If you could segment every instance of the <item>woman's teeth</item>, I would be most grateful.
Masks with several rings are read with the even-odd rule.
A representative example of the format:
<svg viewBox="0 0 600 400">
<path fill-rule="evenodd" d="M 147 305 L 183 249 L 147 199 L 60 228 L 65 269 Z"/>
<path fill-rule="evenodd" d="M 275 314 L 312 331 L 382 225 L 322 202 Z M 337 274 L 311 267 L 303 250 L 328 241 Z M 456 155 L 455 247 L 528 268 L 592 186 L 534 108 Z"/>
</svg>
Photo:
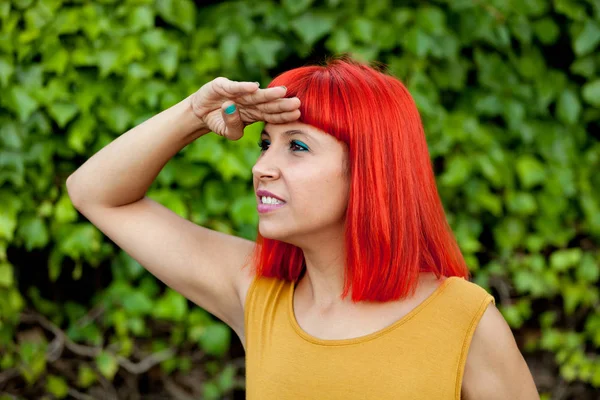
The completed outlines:
<svg viewBox="0 0 600 400">
<path fill-rule="evenodd" d="M 270 197 L 262 196 L 261 199 L 261 203 L 264 204 L 282 204 L 285 203 L 277 199 Z"/>
</svg>

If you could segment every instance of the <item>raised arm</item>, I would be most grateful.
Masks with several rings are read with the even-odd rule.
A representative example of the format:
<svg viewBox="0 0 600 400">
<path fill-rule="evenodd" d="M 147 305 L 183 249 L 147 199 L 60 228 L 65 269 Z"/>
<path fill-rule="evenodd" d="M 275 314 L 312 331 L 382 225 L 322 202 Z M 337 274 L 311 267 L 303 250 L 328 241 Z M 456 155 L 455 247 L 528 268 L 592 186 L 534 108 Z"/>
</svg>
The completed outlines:
<svg viewBox="0 0 600 400">
<path fill-rule="evenodd" d="M 299 116 L 299 99 L 284 99 L 286 88 L 259 89 L 256 83 L 231 81 L 225 78 L 218 78 L 205 85 L 194 94 L 128 131 L 96 153 L 67 179 L 67 189 L 73 205 L 108 237 L 164 283 L 227 323 L 242 337 L 243 333 L 243 302 L 250 280 L 249 269 L 243 269 L 254 244 L 244 239 L 203 228 L 183 218 L 145 196 L 149 187 L 169 159 L 190 143 L 211 131 L 234 140 L 242 137 L 244 125 L 260 120 L 275 122 L 295 121 Z M 232 113 L 225 113 L 225 109 L 235 103 L 237 109 Z"/>
</svg>

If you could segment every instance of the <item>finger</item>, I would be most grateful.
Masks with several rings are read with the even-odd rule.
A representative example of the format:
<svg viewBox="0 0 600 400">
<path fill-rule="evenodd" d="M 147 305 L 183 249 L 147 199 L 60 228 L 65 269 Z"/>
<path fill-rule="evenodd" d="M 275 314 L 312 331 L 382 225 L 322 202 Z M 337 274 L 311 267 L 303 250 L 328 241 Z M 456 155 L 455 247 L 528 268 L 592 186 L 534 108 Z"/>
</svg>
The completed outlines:
<svg viewBox="0 0 600 400">
<path fill-rule="evenodd" d="M 258 110 L 264 113 L 272 114 L 284 112 L 293 111 L 299 108 L 301 104 L 301 100 L 296 97 L 291 98 L 285 98 L 274 100 L 270 102 L 255 105 L 254 107 Z"/>
<path fill-rule="evenodd" d="M 243 95 L 236 99 L 236 102 L 241 105 L 252 105 L 265 103 L 271 101 L 282 98 L 286 95 L 288 89 L 283 86 L 276 87 L 264 89 L 260 89 L 250 94 Z"/>
<path fill-rule="evenodd" d="M 301 114 L 300 110 L 296 110 L 292 111 L 280 113 L 270 114 L 263 114 L 261 120 L 264 120 L 266 122 L 278 124 L 292 122 L 297 120 L 300 118 Z"/>
<path fill-rule="evenodd" d="M 212 81 L 213 85 L 213 89 L 219 94 L 225 96 L 229 96 L 233 95 L 238 96 L 247 94 L 255 92 L 259 87 L 259 82 L 244 82 L 232 81 L 227 78 L 219 77 Z"/>
<path fill-rule="evenodd" d="M 228 139 L 232 140 L 236 140 L 240 139 L 243 135 L 243 131 L 244 125 L 242 121 L 238 110 L 235 103 L 230 101 L 228 101 L 223 103 L 222 108 L 221 106 L 223 120 L 226 126 L 224 136 Z"/>
</svg>

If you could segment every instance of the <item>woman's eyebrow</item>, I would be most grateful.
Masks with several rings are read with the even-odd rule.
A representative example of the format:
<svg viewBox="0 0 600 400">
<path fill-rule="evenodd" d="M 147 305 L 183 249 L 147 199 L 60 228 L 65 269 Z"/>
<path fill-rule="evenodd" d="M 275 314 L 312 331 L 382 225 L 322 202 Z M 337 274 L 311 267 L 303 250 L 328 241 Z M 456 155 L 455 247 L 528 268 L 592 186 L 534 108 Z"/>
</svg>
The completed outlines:
<svg viewBox="0 0 600 400">
<path fill-rule="evenodd" d="M 311 136 L 305 132 L 305 131 L 294 129 L 292 130 L 288 130 L 282 133 L 282 135 L 289 136 L 296 134 L 302 134 L 307 136 Z M 264 128 L 263 131 L 262 130 L 261 135 L 264 135 L 271 136 Z"/>
</svg>

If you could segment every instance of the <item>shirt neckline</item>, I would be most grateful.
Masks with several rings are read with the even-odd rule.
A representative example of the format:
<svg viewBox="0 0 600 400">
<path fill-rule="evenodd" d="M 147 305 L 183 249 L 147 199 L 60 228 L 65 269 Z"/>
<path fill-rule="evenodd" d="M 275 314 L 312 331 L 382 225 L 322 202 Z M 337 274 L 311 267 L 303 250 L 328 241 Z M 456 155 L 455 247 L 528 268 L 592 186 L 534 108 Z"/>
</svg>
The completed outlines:
<svg viewBox="0 0 600 400">
<path fill-rule="evenodd" d="M 296 319 L 293 307 L 293 298 L 296 282 L 292 280 L 288 294 L 288 312 L 289 320 L 293 328 L 301 338 L 313 344 L 325 346 L 339 346 L 357 344 L 369 341 L 377 338 L 393 330 L 407 322 L 415 316 L 421 311 L 438 296 L 439 296 L 452 280 L 457 279 L 457 276 L 450 276 L 445 279 L 429 296 L 408 313 L 388 326 L 369 334 L 347 339 L 324 339 L 318 338 L 309 334 L 301 328 Z"/>
</svg>

